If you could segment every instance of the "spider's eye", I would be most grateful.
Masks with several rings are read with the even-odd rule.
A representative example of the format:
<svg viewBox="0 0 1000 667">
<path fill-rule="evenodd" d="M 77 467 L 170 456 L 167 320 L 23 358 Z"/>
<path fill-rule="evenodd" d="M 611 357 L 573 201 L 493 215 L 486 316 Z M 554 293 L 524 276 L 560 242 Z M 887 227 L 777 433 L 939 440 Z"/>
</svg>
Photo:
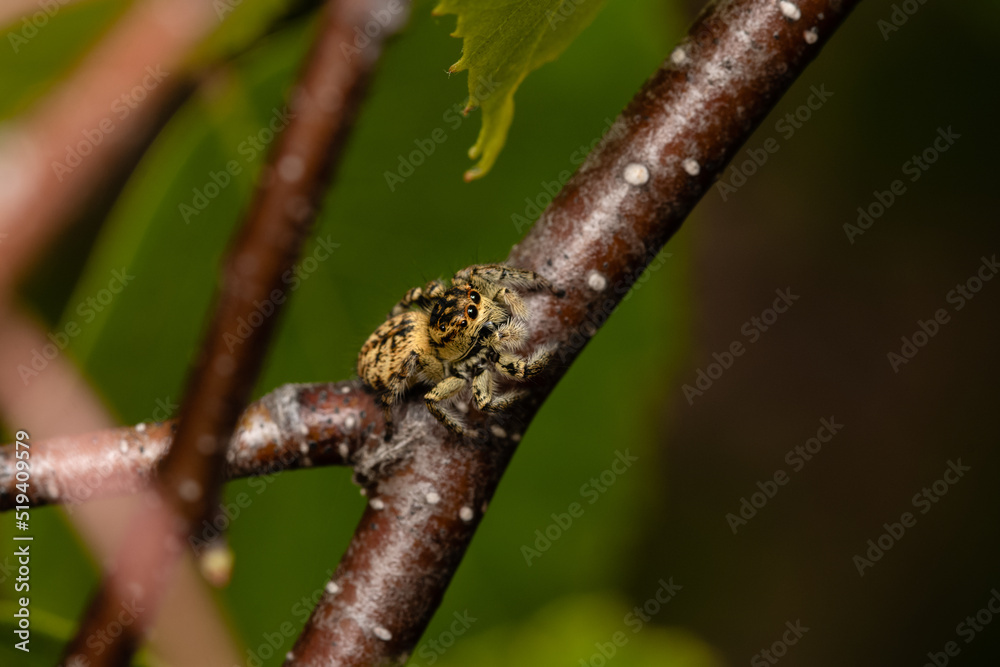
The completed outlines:
<svg viewBox="0 0 1000 667">
<path fill-rule="evenodd" d="M 467 318 L 475 320 L 478 315 L 478 309 L 473 305 L 469 305 L 466 311 Z"/>
<path fill-rule="evenodd" d="M 467 326 L 467 322 L 466 320 L 462 320 L 460 323 L 460 326 L 464 328 L 465 327 Z"/>
<path fill-rule="evenodd" d="M 443 323 L 442 322 L 439 326 L 439 330 L 443 332 L 446 331 L 446 325 Z"/>
<path fill-rule="evenodd" d="M 475 304 L 480 304 L 480 294 L 474 290 L 469 292 L 469 296 L 470 300 Z"/>
</svg>

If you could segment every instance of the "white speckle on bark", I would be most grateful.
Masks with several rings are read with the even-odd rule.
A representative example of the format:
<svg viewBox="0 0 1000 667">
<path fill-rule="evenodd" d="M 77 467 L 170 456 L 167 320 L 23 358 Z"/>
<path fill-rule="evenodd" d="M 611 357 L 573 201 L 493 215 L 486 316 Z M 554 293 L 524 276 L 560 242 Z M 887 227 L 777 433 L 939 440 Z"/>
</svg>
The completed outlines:
<svg viewBox="0 0 1000 667">
<path fill-rule="evenodd" d="M 804 37 L 805 41 L 809 44 L 813 44 L 817 42 L 818 38 L 818 33 L 817 28 L 813 27 L 811 29 L 804 31 Z"/>
<path fill-rule="evenodd" d="M 471 507 L 465 506 L 460 508 L 459 515 L 462 521 L 466 522 L 470 522 L 474 517 L 474 512 Z"/>
<path fill-rule="evenodd" d="M 127 443 L 125 439 L 122 439 L 119 444 L 119 448 L 120 452 L 124 454 L 128 452 L 128 447 Z"/>
<path fill-rule="evenodd" d="M 145 423 L 141 423 L 137 425 L 136 424 L 135 430 L 139 433 L 144 433 L 146 430 L 146 425 Z"/>
<path fill-rule="evenodd" d="M 520 441 L 523 436 L 519 433 L 515 433 L 511 435 L 511 441 L 512 439 L 515 443 Z"/>
<path fill-rule="evenodd" d="M 304 442 L 300 444 L 300 451 L 302 454 L 306 454 L 309 452 L 309 448 L 308 443 Z"/>
<path fill-rule="evenodd" d="M 687 158 L 682 162 L 682 166 L 687 173 L 692 176 L 697 176 L 700 172 L 700 166 L 698 162 L 692 158 Z"/>
<path fill-rule="evenodd" d="M 384 501 L 379 498 L 374 498 L 369 501 L 370 507 L 375 510 L 380 510 L 384 509 L 385 505 Z"/>
<path fill-rule="evenodd" d="M 389 630 L 381 626 L 376 626 L 373 631 L 376 637 L 384 641 L 388 641 L 392 639 L 392 635 Z"/>
<path fill-rule="evenodd" d="M 178 493 L 182 500 L 189 502 L 194 502 L 200 498 L 202 492 L 200 484 L 196 481 L 192 479 L 183 479 L 178 486 Z"/>
<path fill-rule="evenodd" d="M 279 162 L 277 168 L 279 177 L 284 181 L 288 183 L 293 183 L 298 181 L 303 175 L 305 168 L 304 160 L 300 157 L 295 155 L 285 155 Z"/>
<path fill-rule="evenodd" d="M 587 281 L 588 286 L 595 291 L 603 291 L 607 286 L 607 280 L 599 271 L 592 271 L 588 274 Z"/>
<path fill-rule="evenodd" d="M 505 430 L 500 426 L 496 424 L 490 425 L 490 429 L 493 435 L 498 438 L 506 438 L 507 434 Z"/>
<path fill-rule="evenodd" d="M 338 452 L 342 458 L 347 459 L 349 455 L 349 449 L 347 443 L 340 443 L 338 446 Z"/>
<path fill-rule="evenodd" d="M 349 431 L 354 429 L 356 425 L 356 419 L 354 415 L 350 414 L 345 418 L 344 423 L 344 429 Z"/>
<path fill-rule="evenodd" d="M 801 11 L 795 4 L 787 0 L 780 0 L 779 5 L 781 11 L 784 16 L 794 21 L 798 20 L 801 16 Z"/>
<path fill-rule="evenodd" d="M 649 172 L 646 166 L 638 163 L 631 163 L 625 167 L 623 174 L 625 181 L 631 185 L 635 186 L 639 186 L 648 182 L 649 178 Z"/>
<path fill-rule="evenodd" d="M 331 581 L 327 583 L 325 588 L 326 592 L 332 595 L 339 593 L 341 589 L 335 582 Z"/>
<path fill-rule="evenodd" d="M 671 55 L 671 61 L 676 65 L 680 65 L 687 61 L 687 55 L 681 46 L 674 49 Z"/>
<path fill-rule="evenodd" d="M 440 502 L 440 496 L 437 492 L 431 491 L 424 496 L 426 500 L 430 505 L 435 505 Z"/>
</svg>

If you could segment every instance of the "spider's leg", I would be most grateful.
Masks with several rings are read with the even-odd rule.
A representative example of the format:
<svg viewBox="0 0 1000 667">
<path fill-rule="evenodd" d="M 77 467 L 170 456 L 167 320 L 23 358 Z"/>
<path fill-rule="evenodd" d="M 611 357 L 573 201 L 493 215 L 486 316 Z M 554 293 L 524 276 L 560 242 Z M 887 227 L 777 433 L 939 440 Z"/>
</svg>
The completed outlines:
<svg viewBox="0 0 1000 667">
<path fill-rule="evenodd" d="M 452 376 L 439 381 L 424 397 L 425 403 L 428 409 L 444 426 L 457 435 L 462 436 L 466 435 L 466 430 L 458 418 L 441 406 L 440 402 L 453 396 L 464 388 L 466 384 L 466 379 L 456 376 Z"/>
</svg>

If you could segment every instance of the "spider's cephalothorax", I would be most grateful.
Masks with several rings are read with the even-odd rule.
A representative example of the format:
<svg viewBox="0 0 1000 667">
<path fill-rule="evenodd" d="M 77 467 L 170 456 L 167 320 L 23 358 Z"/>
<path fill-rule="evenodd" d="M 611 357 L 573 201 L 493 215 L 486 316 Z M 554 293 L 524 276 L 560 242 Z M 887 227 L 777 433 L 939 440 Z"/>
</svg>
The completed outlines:
<svg viewBox="0 0 1000 667">
<path fill-rule="evenodd" d="M 548 350 L 541 350 L 526 359 L 512 353 L 524 342 L 526 309 L 520 297 L 511 288 L 535 289 L 546 288 L 561 295 L 545 278 L 533 272 L 496 264 L 471 266 L 455 274 L 450 288 L 440 281 L 432 281 L 425 286 L 411 289 L 393 309 L 388 318 L 367 340 L 359 353 L 358 372 L 364 384 L 375 392 L 378 403 L 383 407 L 387 424 L 386 438 L 391 437 L 392 421 L 391 408 L 408 389 L 418 384 L 431 385 L 431 389 L 424 397 L 428 410 L 455 434 L 466 435 L 466 430 L 459 418 L 444 407 L 441 402 L 453 397 L 471 384 L 473 399 L 478 409 L 487 412 L 502 412 L 520 396 L 519 390 L 496 395 L 494 385 L 496 374 L 520 381 L 536 376 L 552 357 Z"/>
</svg>

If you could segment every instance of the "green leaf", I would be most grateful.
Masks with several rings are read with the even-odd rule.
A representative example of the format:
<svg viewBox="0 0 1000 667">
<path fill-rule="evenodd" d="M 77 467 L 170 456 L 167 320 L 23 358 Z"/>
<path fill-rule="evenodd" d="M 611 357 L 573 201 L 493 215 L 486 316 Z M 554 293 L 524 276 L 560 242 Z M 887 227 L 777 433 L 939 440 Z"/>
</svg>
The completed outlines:
<svg viewBox="0 0 1000 667">
<path fill-rule="evenodd" d="M 493 166 L 505 142 L 513 117 L 514 108 L 513 95 L 520 84 L 530 72 L 557 58 L 577 35 L 588 25 L 603 5 L 604 0 L 441 0 L 432 13 L 436 15 L 454 14 L 458 16 L 457 28 L 452 36 L 464 38 L 462 58 L 449 68 L 449 73 L 469 69 L 469 100 L 466 111 L 482 106 L 483 124 L 475 145 L 469 151 L 469 157 L 480 161 L 464 175 L 466 182 L 484 176 Z"/>
</svg>

